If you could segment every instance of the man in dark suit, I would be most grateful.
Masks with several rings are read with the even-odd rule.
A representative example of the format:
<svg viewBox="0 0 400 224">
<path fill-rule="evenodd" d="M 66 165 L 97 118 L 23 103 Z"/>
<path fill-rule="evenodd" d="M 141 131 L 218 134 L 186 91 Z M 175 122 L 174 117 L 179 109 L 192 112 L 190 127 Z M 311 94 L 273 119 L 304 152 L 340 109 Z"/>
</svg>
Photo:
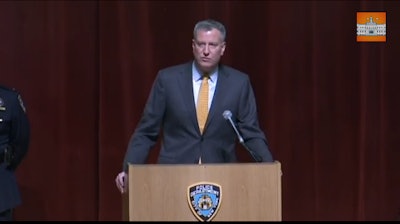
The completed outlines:
<svg viewBox="0 0 400 224">
<path fill-rule="evenodd" d="M 21 199 L 16 177 L 14 172 L 20 164 L 27 152 L 29 143 L 30 129 L 25 107 L 19 93 L 12 89 L 0 86 L 0 221 L 12 221 L 12 215 L 13 209 L 21 203 Z"/>
<path fill-rule="evenodd" d="M 118 174 L 115 180 L 117 186 L 121 193 L 126 192 L 128 164 L 142 164 L 146 162 L 150 149 L 155 145 L 162 128 L 162 144 L 157 163 L 164 164 L 224 163 L 235 163 L 237 159 L 235 150 L 238 136 L 243 137 L 244 145 L 252 152 L 256 162 L 273 162 L 273 158 L 268 147 L 267 140 L 259 125 L 255 98 L 249 78 L 245 73 L 220 63 L 220 59 L 223 55 L 226 47 L 226 31 L 224 25 L 214 20 L 205 20 L 197 23 L 194 27 L 192 45 L 194 60 L 189 62 L 160 70 L 155 80 L 141 119 L 129 142 L 123 164 L 122 172 Z M 207 92 L 205 95 L 208 108 L 208 115 L 205 115 L 205 124 L 201 124 L 196 117 L 201 113 L 196 111 L 196 107 L 200 107 L 200 91 L 204 75 L 206 78 Z M 238 135 L 231 124 L 237 125 Z"/>
</svg>

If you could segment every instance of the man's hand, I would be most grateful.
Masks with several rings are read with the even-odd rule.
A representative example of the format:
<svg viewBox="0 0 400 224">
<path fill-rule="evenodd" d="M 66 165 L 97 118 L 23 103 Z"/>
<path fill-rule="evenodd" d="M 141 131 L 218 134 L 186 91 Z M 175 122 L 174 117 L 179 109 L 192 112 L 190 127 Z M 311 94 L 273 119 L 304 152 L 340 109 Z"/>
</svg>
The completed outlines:
<svg viewBox="0 0 400 224">
<path fill-rule="evenodd" d="M 116 185 L 118 189 L 121 193 L 126 193 L 128 189 L 128 176 L 126 172 L 122 171 L 117 176 L 115 180 L 116 184 Z"/>
</svg>

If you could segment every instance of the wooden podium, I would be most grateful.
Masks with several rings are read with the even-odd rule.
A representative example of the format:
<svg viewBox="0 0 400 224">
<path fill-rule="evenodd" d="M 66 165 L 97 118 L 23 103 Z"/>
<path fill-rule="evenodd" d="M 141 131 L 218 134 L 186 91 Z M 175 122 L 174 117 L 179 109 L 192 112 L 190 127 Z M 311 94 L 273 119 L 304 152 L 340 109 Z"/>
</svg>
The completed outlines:
<svg viewBox="0 0 400 224">
<path fill-rule="evenodd" d="M 169 165 L 159 164 L 129 165 L 129 188 L 128 193 L 123 194 L 123 221 L 130 221 L 278 221 L 282 221 L 281 202 L 281 165 L 279 161 L 268 163 L 253 163 L 195 164 Z"/>
</svg>

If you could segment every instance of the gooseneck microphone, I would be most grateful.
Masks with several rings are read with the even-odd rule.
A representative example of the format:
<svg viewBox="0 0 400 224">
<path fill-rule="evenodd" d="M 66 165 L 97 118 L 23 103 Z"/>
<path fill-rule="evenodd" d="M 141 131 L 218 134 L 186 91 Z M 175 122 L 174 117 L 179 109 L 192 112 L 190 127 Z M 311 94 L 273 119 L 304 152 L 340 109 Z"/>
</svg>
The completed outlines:
<svg viewBox="0 0 400 224">
<path fill-rule="evenodd" d="M 240 143 L 250 154 L 254 160 L 254 161 L 258 162 L 262 162 L 262 159 L 251 150 L 250 149 L 245 143 L 243 138 L 240 133 L 236 127 L 236 126 L 231 117 L 232 117 L 232 114 L 230 110 L 225 110 L 223 113 L 223 115 L 224 119 L 229 121 L 230 124 L 234 130 L 237 136 Z"/>
</svg>

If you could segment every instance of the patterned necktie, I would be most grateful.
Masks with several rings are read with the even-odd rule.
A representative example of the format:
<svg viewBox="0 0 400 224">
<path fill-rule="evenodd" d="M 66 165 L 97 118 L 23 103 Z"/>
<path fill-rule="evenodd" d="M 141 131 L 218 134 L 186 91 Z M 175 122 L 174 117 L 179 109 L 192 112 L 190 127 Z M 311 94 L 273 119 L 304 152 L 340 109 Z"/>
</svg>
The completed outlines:
<svg viewBox="0 0 400 224">
<path fill-rule="evenodd" d="M 199 92 L 197 106 L 197 117 L 200 130 L 201 134 L 203 133 L 204 127 L 207 119 L 208 113 L 208 104 L 209 88 L 208 81 L 209 77 L 208 75 L 204 75 L 202 79 L 202 81 Z"/>
</svg>

